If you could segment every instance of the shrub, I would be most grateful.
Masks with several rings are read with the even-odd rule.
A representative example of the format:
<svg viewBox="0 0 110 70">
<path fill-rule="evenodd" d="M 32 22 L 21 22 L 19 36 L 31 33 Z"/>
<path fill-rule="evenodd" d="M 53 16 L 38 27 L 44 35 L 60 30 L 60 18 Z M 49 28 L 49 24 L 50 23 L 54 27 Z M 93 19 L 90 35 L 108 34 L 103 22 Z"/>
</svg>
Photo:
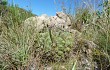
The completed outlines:
<svg viewBox="0 0 110 70">
<path fill-rule="evenodd" d="M 0 4 L 3 5 L 7 5 L 8 4 L 7 0 L 0 0 Z"/>
</svg>

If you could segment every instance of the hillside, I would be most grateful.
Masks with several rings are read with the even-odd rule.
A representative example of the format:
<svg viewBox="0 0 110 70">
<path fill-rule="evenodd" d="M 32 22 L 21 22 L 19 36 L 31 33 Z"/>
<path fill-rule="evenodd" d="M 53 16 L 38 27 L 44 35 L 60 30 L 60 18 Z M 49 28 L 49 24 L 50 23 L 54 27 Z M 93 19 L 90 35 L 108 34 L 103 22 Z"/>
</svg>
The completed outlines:
<svg viewBox="0 0 110 70">
<path fill-rule="evenodd" d="M 91 13 L 89 11 L 91 10 L 87 9 L 81 9 L 76 13 L 75 17 L 71 17 L 73 15 L 62 12 L 57 12 L 55 16 L 50 16 L 46 15 L 36 16 L 30 12 L 18 7 L 19 6 L 6 6 L 0 5 L 0 70 L 110 70 L 110 19 L 110 13 L 110 8 L 107 6 L 102 13 L 96 11 Z"/>
<path fill-rule="evenodd" d="M 22 21 L 26 19 L 27 18 L 31 17 L 32 16 L 36 16 L 30 12 L 32 11 L 27 11 L 23 9 L 18 7 L 17 5 L 15 6 L 10 6 L 0 5 L 0 14 L 2 21 L 4 21 L 5 22 L 10 20 L 11 18 L 13 21 L 14 22 L 18 22 L 18 20 L 20 19 Z M 19 19 L 17 18 L 19 17 Z M 7 16 L 8 16 L 8 17 L 7 18 Z M 20 22 L 20 21 L 19 21 L 19 22 Z"/>
<path fill-rule="evenodd" d="M 4 27 L 4 24 L 8 29 L 8 27 L 13 25 L 13 23 L 11 22 L 18 22 L 16 23 L 20 25 L 22 22 L 23 21 L 27 18 L 34 16 L 36 16 L 30 12 L 32 11 L 27 11 L 23 9 L 18 7 L 19 6 L 10 6 L 0 5 L 0 19 L 2 23 L 0 23 L 0 33 L 2 31 L 2 27 Z M 11 19 L 12 21 L 10 21 Z"/>
<path fill-rule="evenodd" d="M 23 13 L 27 14 L 29 16 L 27 17 L 34 16 L 36 15 L 34 14 L 32 14 L 31 11 L 27 11 L 24 9 L 18 7 L 17 5 L 13 6 L 14 5 L 10 6 L 0 5 L 0 13 L 2 13 L 2 15 L 6 15 L 9 16 L 13 14 L 14 16 L 14 13 L 12 12 L 16 11 L 20 10 L 19 11 L 23 16 L 24 14 Z"/>
</svg>

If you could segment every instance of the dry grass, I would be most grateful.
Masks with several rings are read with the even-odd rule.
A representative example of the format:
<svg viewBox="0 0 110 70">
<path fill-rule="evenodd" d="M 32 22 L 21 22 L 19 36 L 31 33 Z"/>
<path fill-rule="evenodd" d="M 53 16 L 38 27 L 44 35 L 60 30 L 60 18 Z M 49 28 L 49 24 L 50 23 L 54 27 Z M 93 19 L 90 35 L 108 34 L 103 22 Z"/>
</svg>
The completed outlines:
<svg viewBox="0 0 110 70">
<path fill-rule="evenodd" d="M 110 39 L 110 13 L 110 8 L 108 5 L 110 4 L 105 5 L 103 8 L 102 13 L 98 14 L 97 15 L 97 11 L 95 9 L 91 8 L 91 4 L 88 3 L 83 0 L 83 4 L 84 3 L 89 7 L 84 9 L 82 8 L 77 10 L 75 17 L 71 17 L 71 21 L 73 24 L 73 28 L 77 30 L 79 30 L 75 33 L 71 33 L 67 31 L 64 31 L 66 32 L 60 30 L 54 31 L 56 30 L 51 30 L 51 32 L 49 32 L 48 27 L 44 31 L 40 33 L 34 30 L 36 29 L 33 27 L 30 29 L 25 29 L 22 25 L 24 20 L 29 17 L 32 16 L 34 16 L 30 13 L 21 11 L 18 7 L 14 6 L 12 6 L 9 8 L 5 6 L 8 10 L 9 11 L 4 13 L 6 14 L 2 14 L 0 18 L 2 18 L 2 23 L 0 19 L 0 69 L 3 70 L 26 70 L 33 69 L 38 70 L 36 69 L 42 70 L 46 69 L 61 70 L 81 70 L 88 69 L 93 70 L 96 68 L 98 68 L 100 70 L 105 70 L 110 67 L 110 43 L 109 45 Z M 80 31 L 79 33 L 77 32 Z"/>
</svg>

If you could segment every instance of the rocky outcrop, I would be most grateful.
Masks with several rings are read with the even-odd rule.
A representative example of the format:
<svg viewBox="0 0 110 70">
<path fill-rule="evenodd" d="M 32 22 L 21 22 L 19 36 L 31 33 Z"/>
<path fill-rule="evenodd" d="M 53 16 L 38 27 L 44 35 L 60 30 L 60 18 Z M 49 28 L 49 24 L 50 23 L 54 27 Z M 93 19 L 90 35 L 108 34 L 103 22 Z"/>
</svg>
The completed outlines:
<svg viewBox="0 0 110 70">
<path fill-rule="evenodd" d="M 46 15 L 43 15 L 39 16 L 31 17 L 25 20 L 24 23 L 24 28 L 29 28 L 27 29 L 35 28 L 36 31 L 41 31 L 44 27 L 45 26 L 46 26 L 49 19 L 50 18 Z"/>
<path fill-rule="evenodd" d="M 58 12 L 57 11 L 56 16 L 54 16 L 50 17 L 50 24 L 56 26 L 56 27 L 65 28 L 65 29 L 69 28 L 70 24 L 71 26 L 71 21 L 67 14 L 66 14 L 62 12 Z"/>
<path fill-rule="evenodd" d="M 71 25 L 72 23 L 71 23 L 71 20 L 68 15 L 62 12 L 58 12 L 56 13 L 56 16 L 51 16 L 50 17 L 44 14 L 44 15 L 41 15 L 41 16 L 35 16 L 35 17 L 31 17 L 25 20 L 24 25 L 25 27 L 24 28 L 28 28 L 31 29 L 31 28 L 34 28 L 36 31 L 40 32 L 40 31 L 43 31 L 44 28 L 47 27 L 53 29 L 49 32 L 50 38 L 49 39 L 51 39 L 52 42 L 52 46 L 56 46 L 57 45 L 58 46 L 59 44 L 58 44 L 60 41 L 57 41 L 57 40 L 52 40 L 52 37 L 51 36 L 56 36 L 57 35 L 57 30 L 58 28 L 63 29 L 62 33 L 65 31 L 67 32 L 69 32 L 70 35 L 72 35 L 72 37 L 69 37 L 72 38 L 73 40 L 71 40 L 73 44 L 74 44 L 73 47 L 71 48 L 71 51 L 67 55 L 72 55 L 70 56 L 72 59 L 76 59 L 77 58 L 77 67 L 78 67 L 78 70 L 81 70 L 84 69 L 84 70 L 92 70 L 92 64 L 95 65 L 94 68 L 97 68 L 97 65 L 95 63 L 97 62 L 94 62 L 92 60 L 91 58 L 92 58 L 92 53 L 94 49 L 98 46 L 93 41 L 90 41 L 85 39 L 83 39 L 83 37 L 82 37 L 82 33 L 78 31 L 78 29 L 76 30 L 75 29 L 71 29 Z M 58 51 L 54 51 L 52 50 L 53 52 L 51 53 L 51 52 L 49 52 L 50 54 L 48 55 L 48 53 L 45 53 L 39 57 L 42 57 L 41 60 L 44 60 L 44 63 L 45 63 L 49 61 L 52 62 L 52 61 L 57 61 L 57 59 L 60 61 L 63 59 L 60 60 L 60 58 L 56 58 L 54 57 L 53 52 L 58 52 L 59 50 Z M 47 66 L 47 67 L 44 67 L 44 69 L 46 69 L 46 70 L 53 70 L 53 67 L 51 66 L 50 67 Z M 65 69 L 65 66 L 61 66 L 62 70 L 64 70 Z M 65 51 L 60 51 L 60 53 L 62 53 L 63 56 L 65 53 L 62 52 L 65 52 Z M 53 32 L 53 35 L 51 35 L 51 33 L 50 32 Z M 31 65 L 30 68 L 33 68 Z M 65 40 L 65 44 L 66 44 L 66 40 Z M 45 30 L 44 33 L 46 33 Z M 55 54 L 58 54 L 58 53 L 55 53 Z M 49 60 L 48 60 L 48 57 L 49 57 Z M 34 65 L 33 66 L 35 66 L 36 64 Z M 59 34 L 61 34 L 60 32 Z M 58 35 L 58 36 L 60 36 L 60 35 Z M 54 37 L 55 39 L 56 37 Z M 69 49 L 67 48 L 67 50 Z M 53 56 L 51 57 L 51 55 Z M 32 63 L 33 65 L 34 63 Z M 60 30 L 59 31 L 61 32 Z M 66 38 L 66 37 L 63 37 Z M 60 40 L 63 41 L 63 40 Z M 93 62 L 93 63 L 90 62 Z M 54 31 L 54 30 L 56 30 Z M 41 34 L 43 34 L 41 33 Z M 61 38 L 63 38 L 61 37 Z M 66 47 L 68 47 L 66 46 Z M 67 57 L 69 57 L 67 56 Z M 65 59 L 65 57 L 64 58 Z M 45 62 L 45 61 L 47 61 Z M 44 36 L 43 36 L 44 37 Z M 59 37 L 60 38 L 60 37 Z M 46 38 L 45 38 L 46 39 Z M 48 38 L 47 38 L 48 39 Z M 70 40 L 70 39 L 69 39 Z M 45 42 L 45 41 L 44 41 Z M 58 43 L 57 43 L 58 42 Z M 50 44 L 49 44 L 50 45 Z M 55 45 L 54 45 L 55 44 Z M 63 45 L 64 46 L 64 45 Z M 66 49 L 66 48 L 65 48 Z M 67 51 L 66 51 L 67 52 Z M 60 56 L 59 56 L 60 57 Z M 54 57 L 54 58 L 53 57 Z M 62 57 L 63 58 L 63 57 Z M 51 61 L 50 60 L 51 60 Z"/>
<path fill-rule="evenodd" d="M 62 12 L 58 12 L 57 11 L 56 16 L 52 16 L 50 17 L 44 14 L 44 15 L 39 16 L 31 17 L 25 20 L 24 23 L 25 28 L 29 28 L 30 30 L 31 27 L 36 29 L 37 31 L 41 31 L 43 28 L 47 26 L 52 28 L 56 27 L 57 28 L 62 28 L 66 29 L 70 28 L 71 22 L 67 14 L 66 14 Z"/>
</svg>

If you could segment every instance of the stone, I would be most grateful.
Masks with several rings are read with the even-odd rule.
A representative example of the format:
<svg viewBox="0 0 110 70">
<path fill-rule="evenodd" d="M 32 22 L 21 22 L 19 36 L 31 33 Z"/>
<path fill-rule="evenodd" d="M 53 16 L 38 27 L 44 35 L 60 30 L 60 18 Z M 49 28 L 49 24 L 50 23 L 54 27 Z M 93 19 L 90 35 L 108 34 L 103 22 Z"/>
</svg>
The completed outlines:
<svg viewBox="0 0 110 70">
<path fill-rule="evenodd" d="M 46 70 L 53 70 L 53 68 L 48 66 L 47 68 L 46 66 Z"/>
<path fill-rule="evenodd" d="M 43 29 L 47 22 L 49 18 L 49 17 L 45 15 L 43 15 L 39 16 L 31 17 L 25 20 L 24 23 L 24 27 L 29 29 L 34 28 L 35 28 L 35 30 L 39 32 L 40 31 Z"/>
<path fill-rule="evenodd" d="M 53 27 L 51 26 L 55 27 L 54 26 L 58 28 L 59 28 L 63 29 L 61 28 L 66 29 L 70 29 L 71 23 L 71 21 L 68 15 L 62 12 L 58 12 L 57 11 L 56 16 L 51 16 L 50 19 L 50 26 Z"/>
<path fill-rule="evenodd" d="M 69 29 L 69 25 L 71 24 L 70 20 L 71 21 L 67 15 L 68 14 L 66 14 L 62 12 L 58 12 L 57 11 L 56 16 L 50 16 L 50 17 L 45 14 L 41 15 L 42 16 L 37 16 L 31 17 L 25 20 L 24 23 L 24 28 L 29 28 L 27 29 L 35 28 L 36 32 L 37 30 L 38 32 L 43 30 L 45 26 L 46 27 L 47 26 L 53 28 L 59 28 L 63 29 L 61 28 L 65 29 Z"/>
<path fill-rule="evenodd" d="M 66 14 L 62 12 L 58 12 L 57 11 L 56 16 L 62 19 L 67 23 L 64 24 L 70 25 L 71 23 L 71 21 L 69 15 Z"/>
</svg>

